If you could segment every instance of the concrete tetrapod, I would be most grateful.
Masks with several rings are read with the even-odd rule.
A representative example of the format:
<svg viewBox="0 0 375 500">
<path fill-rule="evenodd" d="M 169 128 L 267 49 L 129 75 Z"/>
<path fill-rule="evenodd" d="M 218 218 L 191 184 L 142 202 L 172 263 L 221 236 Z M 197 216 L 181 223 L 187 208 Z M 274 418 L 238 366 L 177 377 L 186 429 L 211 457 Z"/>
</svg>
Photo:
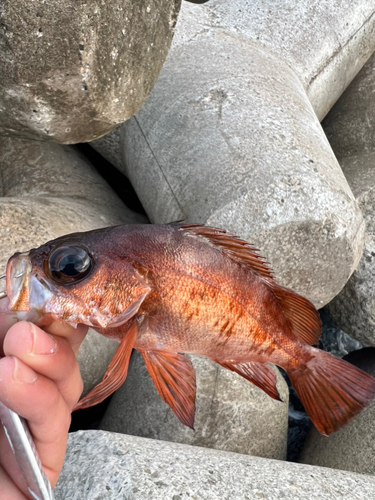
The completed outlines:
<svg viewBox="0 0 375 500">
<path fill-rule="evenodd" d="M 325 130 L 349 184 L 362 210 L 366 222 L 365 245 L 363 255 L 355 271 L 339 295 L 328 304 L 327 309 L 329 313 L 343 330 L 363 343 L 370 345 L 375 345 L 375 168 L 375 104 L 374 100 L 375 82 L 375 54 L 371 58 L 334 107 L 323 123 Z"/>
<path fill-rule="evenodd" d="M 0 8 L 0 86 L 2 90 L 0 97 L 0 134 L 15 135 L 32 138 L 52 138 L 63 143 L 75 143 L 89 141 L 101 136 L 136 113 L 152 89 L 169 49 L 181 0 L 136 0 L 123 0 L 79 2 L 72 0 L 65 0 L 58 2 L 30 2 L 23 0 L 4 1 Z"/>
<path fill-rule="evenodd" d="M 363 500 L 372 498 L 375 487 L 375 477 L 352 473 L 231 453 L 215 450 L 99 431 L 81 431 L 70 435 L 65 463 L 55 491 L 56 500 L 100 500 L 131 500 L 189 500 L 193 499 L 206 500 L 257 500 L 261 499 L 278 500 L 282 498 L 286 500 L 332 500 L 338 498 L 345 500 Z"/>
<path fill-rule="evenodd" d="M 341 12 L 349 24 L 344 26 L 338 11 L 316 1 L 297 6 L 300 29 L 291 31 L 290 9 L 268 2 L 236 0 L 229 2 L 213 0 L 203 5 L 183 4 L 171 50 L 151 95 L 136 117 L 129 120 L 116 132 L 117 138 L 103 138 L 92 145 L 105 155 L 110 151 L 112 159 L 128 175 L 151 220 L 160 223 L 181 219 L 221 227 L 253 243 L 269 261 L 280 282 L 307 297 L 318 307 L 322 307 L 340 291 L 357 265 L 363 249 L 364 227 L 362 215 L 322 130 L 318 120 L 333 103 L 332 94 L 338 96 L 344 88 L 345 61 L 356 59 L 363 44 L 365 48 L 357 60 L 357 72 L 375 47 L 375 41 L 368 35 L 374 24 L 374 9 L 356 0 L 351 12 Z M 314 53 L 305 43 L 318 33 L 320 38 Z M 332 20 L 336 15 L 338 26 L 335 30 L 325 16 Z M 327 92 L 320 92 L 325 84 Z"/>
<path fill-rule="evenodd" d="M 196 416 L 194 426 L 194 431 L 180 423 L 169 407 L 162 401 L 150 377 L 140 354 L 136 350 L 132 357 L 127 379 L 123 385 L 113 396 L 100 425 L 103 430 L 182 443 L 282 460 L 286 458 L 288 419 L 288 387 L 277 368 L 277 385 L 282 402 L 273 400 L 261 390 L 236 374 L 225 369 L 210 360 L 196 356 L 189 356 L 193 363 L 197 378 Z"/>
<path fill-rule="evenodd" d="M 61 146 L 52 142 L 31 141 L 4 137 L 0 137 L 0 269 L 4 270 L 8 258 L 17 251 L 26 251 L 56 237 L 73 232 L 84 231 L 117 224 L 146 222 L 145 218 L 130 211 L 115 194 L 108 185 L 80 153 L 70 146 Z M 82 345 L 78 355 L 86 393 L 100 381 L 118 344 L 103 337 L 91 330 Z"/>
</svg>

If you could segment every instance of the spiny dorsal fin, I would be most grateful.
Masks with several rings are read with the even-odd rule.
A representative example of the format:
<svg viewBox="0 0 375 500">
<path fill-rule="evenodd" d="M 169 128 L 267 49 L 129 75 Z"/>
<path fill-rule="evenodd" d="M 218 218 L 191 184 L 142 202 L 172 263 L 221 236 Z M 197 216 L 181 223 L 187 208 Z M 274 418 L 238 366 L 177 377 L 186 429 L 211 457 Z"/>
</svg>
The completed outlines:
<svg viewBox="0 0 375 500">
<path fill-rule="evenodd" d="M 258 254 L 258 250 L 245 241 L 235 236 L 220 229 L 194 224 L 186 224 L 178 221 L 175 225 L 180 229 L 205 238 L 215 245 L 222 248 L 225 253 L 234 260 L 244 263 L 255 273 L 262 278 L 265 283 L 269 286 L 280 301 L 286 315 L 290 321 L 293 334 L 301 341 L 310 345 L 317 344 L 321 334 L 321 323 L 319 315 L 314 306 L 306 299 L 291 290 L 285 288 L 280 286 L 273 277 L 272 271 L 265 260 Z"/>
<path fill-rule="evenodd" d="M 243 263 L 246 263 L 253 271 L 262 276 L 273 279 L 271 270 L 268 266 L 266 261 L 258 254 L 258 250 L 247 242 L 223 230 L 196 224 L 185 224 L 178 222 L 180 223 L 175 223 L 180 229 L 187 231 L 195 235 L 203 237 L 207 239 L 213 244 L 221 248 L 232 258 Z"/>
</svg>

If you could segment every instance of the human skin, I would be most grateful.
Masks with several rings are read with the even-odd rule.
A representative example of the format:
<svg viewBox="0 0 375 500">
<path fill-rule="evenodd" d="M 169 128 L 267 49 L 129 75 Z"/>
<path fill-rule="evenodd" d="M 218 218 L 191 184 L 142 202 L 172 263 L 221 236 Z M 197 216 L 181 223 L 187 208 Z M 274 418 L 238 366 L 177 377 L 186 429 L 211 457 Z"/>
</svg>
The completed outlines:
<svg viewBox="0 0 375 500">
<path fill-rule="evenodd" d="M 20 322 L 15 324 L 11 317 L 0 316 L 0 400 L 11 409 L 26 418 L 45 472 L 53 487 L 56 485 L 63 463 L 67 444 L 68 431 L 71 419 L 71 411 L 81 395 L 83 384 L 75 355 L 87 332 L 87 326 L 79 325 L 77 329 L 57 322 L 52 323 L 43 330 L 28 322 Z M 21 500 L 30 499 L 25 482 L 16 462 L 2 427 L 0 425 L 0 488 L 2 500 Z"/>
</svg>

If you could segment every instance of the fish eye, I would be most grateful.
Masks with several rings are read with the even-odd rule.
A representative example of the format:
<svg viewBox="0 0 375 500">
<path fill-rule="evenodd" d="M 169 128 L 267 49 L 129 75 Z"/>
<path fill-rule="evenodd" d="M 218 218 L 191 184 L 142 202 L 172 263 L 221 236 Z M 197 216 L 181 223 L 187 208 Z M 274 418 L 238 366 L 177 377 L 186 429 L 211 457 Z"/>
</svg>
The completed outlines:
<svg viewBox="0 0 375 500">
<path fill-rule="evenodd" d="M 63 246 L 52 251 L 48 257 L 48 259 L 44 261 L 44 270 L 47 276 L 53 281 L 62 285 L 74 283 L 80 281 L 89 275 L 93 267 L 93 259 L 85 250 L 79 247 L 67 246 Z"/>
</svg>

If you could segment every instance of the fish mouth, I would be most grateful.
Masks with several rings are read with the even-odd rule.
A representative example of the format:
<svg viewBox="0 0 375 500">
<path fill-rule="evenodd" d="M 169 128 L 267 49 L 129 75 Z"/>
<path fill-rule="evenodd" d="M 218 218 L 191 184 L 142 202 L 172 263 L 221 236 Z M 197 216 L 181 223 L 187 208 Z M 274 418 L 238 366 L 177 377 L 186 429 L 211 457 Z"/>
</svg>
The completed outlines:
<svg viewBox="0 0 375 500">
<path fill-rule="evenodd" d="M 18 320 L 24 320 L 38 323 L 44 316 L 46 305 L 50 299 L 52 294 L 45 282 L 39 280 L 37 276 L 32 271 L 33 266 L 29 256 L 29 252 L 17 253 L 10 258 L 7 265 L 6 274 L 6 292 L 4 292 L 0 301 L 0 314 L 8 314 L 15 312 Z"/>
<path fill-rule="evenodd" d="M 9 259 L 6 272 L 6 292 L 8 299 L 8 308 L 13 311 L 30 311 L 29 296 L 29 278 L 32 267 L 28 252 L 18 253 Z"/>
</svg>

